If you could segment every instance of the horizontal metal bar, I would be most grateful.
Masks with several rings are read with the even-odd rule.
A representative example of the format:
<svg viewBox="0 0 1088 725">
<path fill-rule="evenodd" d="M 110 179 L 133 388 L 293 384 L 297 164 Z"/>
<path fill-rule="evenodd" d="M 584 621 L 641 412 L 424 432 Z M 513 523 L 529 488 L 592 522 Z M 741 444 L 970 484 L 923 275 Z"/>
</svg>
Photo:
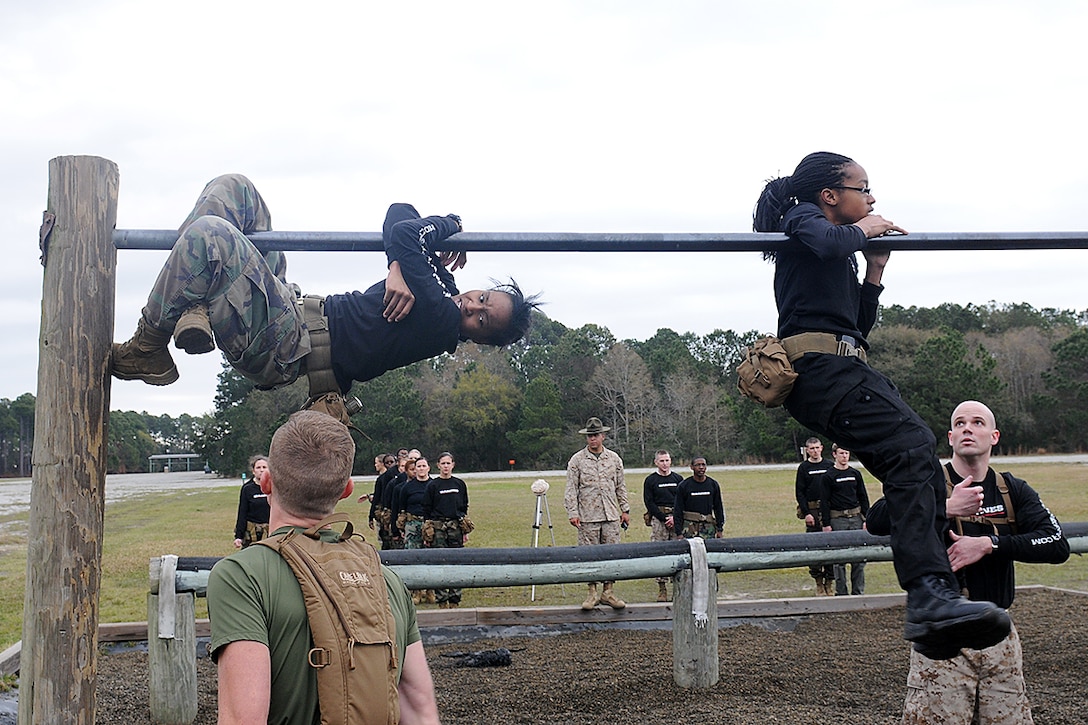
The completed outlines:
<svg viewBox="0 0 1088 725">
<path fill-rule="evenodd" d="M 556 232 L 523 233 L 509 232 L 463 232 L 432 246 L 439 250 L 453 249 L 471 251 L 506 252 L 743 252 L 772 251 L 785 242 L 784 235 L 759 233 L 578 233 Z M 1027 232 L 993 233 L 953 232 L 949 233 L 920 233 L 883 238 L 872 242 L 873 248 L 897 250 L 1001 250 L 1077 249 L 1088 248 L 1088 232 Z M 377 232 L 314 232 L 270 231 L 250 234 L 249 238 L 261 251 L 383 251 L 381 234 Z M 178 237 L 175 230 L 115 230 L 112 236 L 117 249 L 170 250 Z"/>
</svg>

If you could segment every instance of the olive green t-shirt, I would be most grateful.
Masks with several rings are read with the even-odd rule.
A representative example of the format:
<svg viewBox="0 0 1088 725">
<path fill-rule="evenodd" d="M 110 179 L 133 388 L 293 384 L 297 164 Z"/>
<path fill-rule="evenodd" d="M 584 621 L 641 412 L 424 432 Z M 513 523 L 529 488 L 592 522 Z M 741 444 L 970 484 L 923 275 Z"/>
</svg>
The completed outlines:
<svg viewBox="0 0 1088 725">
<path fill-rule="evenodd" d="M 269 646 L 271 670 L 269 722 L 287 725 L 309 725 L 320 722 L 318 709 L 316 671 L 307 664 L 307 654 L 313 645 L 301 588 L 289 565 L 277 552 L 264 546 L 251 546 L 221 560 L 213 567 L 209 577 L 207 595 L 212 634 L 209 650 L 214 661 L 224 646 L 234 641 L 255 641 Z M 402 581 L 396 573 L 381 566 L 396 627 L 395 639 L 400 662 L 403 663 L 406 646 L 421 640 L 414 607 Z"/>
</svg>

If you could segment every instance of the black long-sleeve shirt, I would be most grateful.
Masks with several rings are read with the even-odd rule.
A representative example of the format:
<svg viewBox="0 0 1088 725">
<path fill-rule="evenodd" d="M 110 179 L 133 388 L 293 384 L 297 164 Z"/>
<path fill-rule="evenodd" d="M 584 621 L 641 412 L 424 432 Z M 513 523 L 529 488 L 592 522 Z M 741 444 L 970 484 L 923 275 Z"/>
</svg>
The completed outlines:
<svg viewBox="0 0 1088 725">
<path fill-rule="evenodd" d="M 821 518 L 825 525 L 830 525 L 831 515 L 832 510 L 843 511 L 859 507 L 862 516 L 866 516 L 871 508 L 863 477 L 860 471 L 849 466 L 845 469 L 840 469 L 832 465 L 821 480 Z"/>
<path fill-rule="evenodd" d="M 423 503 L 423 519 L 462 519 L 467 513 L 469 503 L 466 484 L 463 480 L 452 475 L 449 479 L 437 478 L 432 478 L 425 491 Z"/>
<path fill-rule="evenodd" d="M 990 601 L 1004 608 L 1011 606 L 1015 596 L 1015 576 L 1014 561 L 1060 564 L 1069 558 L 1069 546 L 1058 521 L 1042 502 L 1036 491 L 1024 481 L 1011 475 L 1006 477 L 1016 521 L 1016 533 L 1006 524 L 989 524 L 963 523 L 963 534 L 970 536 L 990 536 L 997 527 L 998 549 L 958 573 L 967 590 L 969 599 Z M 997 487 L 995 470 L 990 469 L 982 485 L 984 498 L 980 512 L 983 517 L 1006 517 L 1004 500 Z M 960 483 L 962 479 L 950 465 L 946 464 L 952 484 Z"/>
<path fill-rule="evenodd" d="M 399 471 L 394 467 L 386 470 L 376 478 L 375 487 L 370 500 L 371 504 L 368 519 L 374 521 L 376 509 L 384 506 L 383 501 L 386 486 L 397 477 Z"/>
<path fill-rule="evenodd" d="M 269 522 L 270 510 L 267 495 L 262 492 L 258 483 L 251 479 L 241 486 L 238 509 L 234 534 L 234 539 L 243 539 L 247 522 L 252 522 L 265 525 Z"/>
<path fill-rule="evenodd" d="M 414 478 L 407 481 L 397 489 L 394 505 L 394 520 L 402 511 L 417 517 L 423 518 L 424 495 L 430 480 L 422 481 Z"/>
<path fill-rule="evenodd" d="M 458 294 L 452 274 L 442 265 L 436 253 L 429 249 L 428 244 L 445 239 L 461 229 L 452 218 L 431 216 L 426 218 L 402 218 L 393 225 L 387 224 L 383 234 L 388 262 L 398 261 L 402 276 L 415 298 L 414 309 L 403 319 L 392 325 L 383 318 L 385 282 L 379 282 L 365 291 L 334 295 L 326 297 L 324 310 L 329 323 L 333 372 L 342 391 L 347 393 L 353 380 L 364 381 L 377 377 L 387 371 L 455 350 L 459 340 L 460 311 L 452 297 Z M 394 205 L 411 209 L 409 205 Z"/>
<path fill-rule="evenodd" d="M 803 461 L 798 468 L 795 483 L 795 498 L 802 514 L 806 515 L 811 512 L 808 502 L 821 500 L 823 476 L 834 467 L 832 462 L 823 458 L 820 462 Z M 820 525 L 819 520 L 815 524 Z"/>
<path fill-rule="evenodd" d="M 865 249 L 869 243 L 860 227 L 853 225 L 837 225 L 830 222 L 816 205 L 804 201 L 788 210 L 783 219 L 783 231 L 790 239 L 776 251 L 774 290 L 779 313 L 778 336 L 784 338 L 804 332 L 824 332 L 855 337 L 863 347 L 868 347 L 865 337 L 869 334 L 877 318 L 878 298 L 884 287 L 865 282 L 859 283 L 855 252 Z"/>
<path fill-rule="evenodd" d="M 722 532 L 725 521 L 725 516 L 720 487 L 716 480 L 708 476 L 700 482 L 691 477 L 684 479 L 678 486 L 673 510 L 674 528 L 678 534 L 684 527 L 683 518 L 685 511 L 703 515 L 714 514 L 716 531 Z"/>
<path fill-rule="evenodd" d="M 660 507 L 664 506 L 671 508 L 675 505 L 677 487 L 684 478 L 678 473 L 673 471 L 667 476 L 662 476 L 656 471 L 647 476 L 644 482 L 643 500 L 646 507 L 651 516 L 664 523 L 666 518 Z"/>
<path fill-rule="evenodd" d="M 1037 492 L 1024 481 L 1010 474 L 1005 476 L 1016 521 L 1016 534 L 1008 524 L 963 522 L 963 533 L 968 536 L 991 536 L 997 529 L 998 546 L 996 550 L 958 572 L 959 581 L 967 590 L 968 598 L 978 601 L 988 601 L 1007 609 L 1015 599 L 1015 562 L 1061 564 L 1069 558 L 1069 545 L 1056 518 L 1042 502 Z M 1007 514 L 1004 500 L 997 486 L 997 474 L 991 467 L 982 483 L 984 499 L 979 514 L 984 518 L 1005 518 Z M 891 529 L 886 501 L 882 498 L 871 506 L 867 523 L 870 534 L 887 535 Z M 953 484 L 963 481 L 948 462 L 946 469 Z"/>
<path fill-rule="evenodd" d="M 393 510 L 395 503 L 395 499 L 397 488 L 407 480 L 407 476 L 404 472 L 397 469 L 393 469 L 395 474 L 387 481 L 382 490 L 381 501 L 382 506 L 387 509 Z"/>
</svg>

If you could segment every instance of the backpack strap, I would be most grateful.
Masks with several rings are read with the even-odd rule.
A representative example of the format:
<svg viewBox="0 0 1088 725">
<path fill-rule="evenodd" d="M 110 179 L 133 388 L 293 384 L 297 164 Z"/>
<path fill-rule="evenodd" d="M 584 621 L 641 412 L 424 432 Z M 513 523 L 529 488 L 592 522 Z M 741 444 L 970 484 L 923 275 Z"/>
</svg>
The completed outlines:
<svg viewBox="0 0 1088 725">
<path fill-rule="evenodd" d="M 997 475 L 997 485 L 999 492 L 1002 496 L 1004 502 L 1006 514 L 1006 522 L 1010 527 L 1013 534 L 1018 533 L 1018 527 L 1016 522 L 1015 511 L 1011 499 L 1009 482 L 1012 476 L 1011 472 L 1003 472 Z"/>
<path fill-rule="evenodd" d="M 347 514 L 337 512 L 304 531 L 294 529 L 257 542 L 278 552 L 288 564 L 300 583 L 314 645 L 308 654 L 308 664 L 317 670 L 318 698 L 322 724 L 330 725 L 393 725 L 399 721 L 398 679 L 400 667 L 396 643 L 396 628 L 378 552 L 355 533 Z M 334 523 L 346 523 L 344 531 L 333 541 L 322 540 L 320 531 Z"/>
<path fill-rule="evenodd" d="M 949 517 L 956 526 L 956 534 L 963 536 L 963 522 L 993 527 L 996 535 L 997 531 L 996 525 L 1009 525 L 1013 533 L 1017 533 L 1017 528 L 1014 508 L 1012 502 L 1008 480 L 1012 474 L 1008 472 L 999 473 L 994 472 L 995 479 L 998 490 L 1003 500 L 1006 515 L 1001 517 L 969 516 L 959 516 Z M 942 466 L 946 483 L 946 497 L 950 497 L 954 487 L 949 471 L 950 464 L 946 464 Z M 991 467 L 988 471 L 994 471 Z"/>
</svg>

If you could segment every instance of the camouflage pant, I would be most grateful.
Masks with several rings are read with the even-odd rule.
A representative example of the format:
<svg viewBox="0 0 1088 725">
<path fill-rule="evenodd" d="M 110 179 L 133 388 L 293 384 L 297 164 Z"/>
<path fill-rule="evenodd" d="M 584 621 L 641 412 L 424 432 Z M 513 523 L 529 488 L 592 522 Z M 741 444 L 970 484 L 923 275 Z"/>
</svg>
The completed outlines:
<svg viewBox="0 0 1088 725">
<path fill-rule="evenodd" d="M 620 520 L 614 521 L 580 522 L 578 529 L 577 546 L 607 544 L 616 544 L 621 543 L 621 531 Z"/>
<path fill-rule="evenodd" d="M 621 543 L 621 531 L 620 520 L 612 521 L 589 522 L 581 521 L 578 527 L 578 546 L 605 544 L 616 544 Z"/>
<path fill-rule="evenodd" d="M 674 540 L 678 538 L 674 531 L 666 527 L 664 522 L 652 517 L 651 522 L 651 541 L 665 541 Z M 659 583 L 667 583 L 671 579 L 667 577 L 658 577 L 655 581 Z M 667 515 L 671 514 L 671 509 L 662 508 L 662 512 Z"/>
<path fill-rule="evenodd" d="M 216 342 L 230 365 L 262 388 L 290 383 L 299 375 L 302 359 L 311 349 L 296 296 L 285 281 L 286 261 L 282 252 L 260 253 L 244 235 L 271 229 L 270 214 L 258 192 L 248 178 L 236 174 L 218 177 L 209 183 L 180 229 L 178 239 L 152 289 L 143 312 L 144 319 L 157 329 L 172 331 L 184 311 L 199 303 L 207 304 Z"/>
<path fill-rule="evenodd" d="M 423 523 L 422 519 L 417 518 L 412 520 L 407 520 L 403 528 L 404 549 L 420 549 L 424 548 L 423 543 L 422 531 Z"/>
<path fill-rule="evenodd" d="M 912 650 L 903 719 L 904 725 L 920 725 L 934 723 L 969 725 L 977 708 L 978 725 L 1032 725 L 1033 721 L 1024 683 L 1021 642 L 1014 626 L 1008 637 L 998 644 L 983 650 L 964 650 L 962 654 L 949 660 L 931 660 Z"/>
<path fill-rule="evenodd" d="M 711 539 L 715 538 L 717 529 L 715 523 L 712 521 L 699 522 L 695 521 L 685 521 L 682 531 L 684 538 L 688 538 L 699 537 L 705 539 Z"/>
<path fill-rule="evenodd" d="M 269 523 L 258 523 L 247 521 L 245 530 L 242 540 L 242 548 L 246 548 L 251 545 L 267 537 L 269 532 Z"/>
<path fill-rule="evenodd" d="M 458 519 L 435 519 L 434 524 L 434 539 L 431 546 L 435 548 L 463 548 L 463 533 Z M 458 588 L 444 588 L 435 590 L 436 603 L 449 602 L 455 604 L 459 604 L 462 598 L 462 590 Z"/>
</svg>

